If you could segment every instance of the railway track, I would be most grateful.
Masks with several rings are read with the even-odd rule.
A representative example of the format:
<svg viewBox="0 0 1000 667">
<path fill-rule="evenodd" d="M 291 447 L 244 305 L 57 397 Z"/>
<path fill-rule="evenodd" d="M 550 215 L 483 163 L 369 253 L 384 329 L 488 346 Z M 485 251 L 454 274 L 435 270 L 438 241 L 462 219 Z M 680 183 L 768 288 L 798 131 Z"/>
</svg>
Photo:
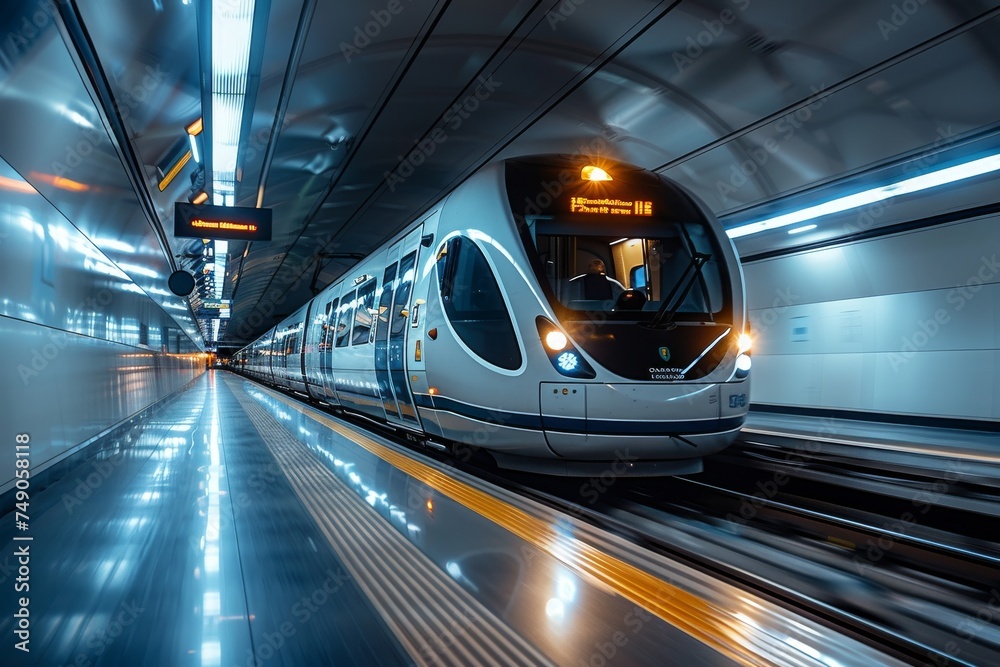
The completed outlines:
<svg viewBox="0 0 1000 667">
<path fill-rule="evenodd" d="M 829 458 L 818 471 L 816 460 L 789 460 L 787 469 L 777 469 L 774 459 L 784 464 L 784 456 L 769 446 L 769 456 L 761 457 L 756 447 L 721 457 L 696 478 L 623 478 L 610 483 L 594 503 L 593 485 L 583 482 L 475 471 L 500 484 L 716 576 L 776 600 L 829 625 L 897 652 L 902 659 L 918 664 L 945 665 L 1000 664 L 1000 629 L 992 622 L 982 622 L 983 612 L 1000 603 L 1000 562 L 995 545 L 973 531 L 995 508 L 983 488 L 968 476 L 953 479 L 947 490 L 935 489 L 926 472 L 873 476 L 871 463 L 843 468 L 843 479 L 823 481 L 822 476 L 838 477 Z M 848 503 L 838 503 L 838 494 L 854 494 Z M 860 490 L 849 480 L 863 472 Z"/>
</svg>

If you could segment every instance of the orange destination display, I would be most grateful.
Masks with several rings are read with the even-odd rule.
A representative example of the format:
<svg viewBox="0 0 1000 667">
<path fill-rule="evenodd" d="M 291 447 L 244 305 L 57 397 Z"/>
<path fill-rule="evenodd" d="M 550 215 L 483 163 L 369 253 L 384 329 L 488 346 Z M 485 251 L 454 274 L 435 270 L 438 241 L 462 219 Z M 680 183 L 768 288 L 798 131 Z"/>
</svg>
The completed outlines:
<svg viewBox="0 0 1000 667">
<path fill-rule="evenodd" d="M 572 196 L 570 200 L 570 213 L 577 213 L 588 214 L 653 216 L 653 202 L 643 200 L 627 200 L 610 197 L 594 197 Z"/>
<path fill-rule="evenodd" d="M 175 214 L 174 237 L 183 237 L 254 241 L 271 241 L 272 209 L 241 207 L 198 205 L 175 202 Z"/>
</svg>

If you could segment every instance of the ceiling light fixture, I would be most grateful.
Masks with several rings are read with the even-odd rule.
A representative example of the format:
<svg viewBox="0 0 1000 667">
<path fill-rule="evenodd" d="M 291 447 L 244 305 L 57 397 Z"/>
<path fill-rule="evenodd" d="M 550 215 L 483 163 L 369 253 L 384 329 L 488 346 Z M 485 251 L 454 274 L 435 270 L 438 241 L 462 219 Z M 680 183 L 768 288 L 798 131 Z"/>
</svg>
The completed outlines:
<svg viewBox="0 0 1000 667">
<path fill-rule="evenodd" d="M 191 148 L 191 151 L 194 161 L 200 163 L 201 161 L 199 145 L 200 139 L 198 138 L 203 130 L 203 122 L 201 118 L 187 126 L 186 131 L 188 135 Z"/>
<path fill-rule="evenodd" d="M 817 227 L 816 223 L 803 226 L 788 230 L 788 234 L 792 235 L 809 231 Z"/>
<path fill-rule="evenodd" d="M 730 238 L 737 238 L 778 228 L 863 206 L 897 196 L 909 194 L 995 171 L 1000 169 L 1000 153 L 941 169 L 883 186 L 870 189 L 796 211 L 729 229 L 727 233 Z"/>
<path fill-rule="evenodd" d="M 214 204 L 234 206 L 237 160 L 247 88 L 250 48 L 255 4 L 254 0 L 230 0 L 226 2 L 217 1 L 212 3 L 212 157 Z"/>
</svg>

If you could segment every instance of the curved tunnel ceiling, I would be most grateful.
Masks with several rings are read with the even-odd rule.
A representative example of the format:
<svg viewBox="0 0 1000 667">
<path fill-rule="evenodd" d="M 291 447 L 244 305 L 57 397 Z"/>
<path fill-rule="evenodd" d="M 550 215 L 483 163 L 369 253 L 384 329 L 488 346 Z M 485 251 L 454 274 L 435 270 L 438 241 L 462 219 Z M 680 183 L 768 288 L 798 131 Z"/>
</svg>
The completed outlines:
<svg viewBox="0 0 1000 667">
<path fill-rule="evenodd" d="M 232 243 L 224 296 L 235 299 L 223 345 L 244 344 L 293 310 L 485 163 L 500 156 L 541 152 L 593 151 L 661 171 L 697 192 L 728 224 L 842 192 L 904 162 L 929 167 L 941 152 L 997 147 L 1000 103 L 1000 3 L 977 0 L 896 3 L 865 0 L 819 0 L 807 3 L 772 0 L 458 1 L 395 0 L 388 3 L 275 0 L 258 3 L 257 58 L 239 162 L 238 204 L 273 209 L 273 240 L 269 243 Z M 193 162 L 161 193 L 156 169 L 185 137 L 183 127 L 201 115 L 205 64 L 198 59 L 197 3 L 78 0 L 77 7 L 138 155 L 161 223 L 177 257 L 190 253 L 189 240 L 172 238 L 172 202 L 187 198 Z M 800 241 L 780 232 L 739 242 L 741 254 L 760 252 Z M 129 92 L 150 83 L 155 103 L 128 109 Z M 996 195 L 975 191 L 966 204 L 996 203 Z M 845 228 L 830 226 L 812 239 L 842 236 Z M 910 210 L 901 206 L 885 225 Z"/>
</svg>

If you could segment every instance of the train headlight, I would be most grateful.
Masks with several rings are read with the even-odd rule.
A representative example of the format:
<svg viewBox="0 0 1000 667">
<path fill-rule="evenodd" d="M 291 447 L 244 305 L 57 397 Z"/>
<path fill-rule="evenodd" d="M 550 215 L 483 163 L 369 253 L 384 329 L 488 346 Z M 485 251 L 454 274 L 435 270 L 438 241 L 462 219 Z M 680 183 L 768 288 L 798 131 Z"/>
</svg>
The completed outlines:
<svg viewBox="0 0 1000 667">
<path fill-rule="evenodd" d="M 580 359 L 574 352 L 565 352 L 557 357 L 556 361 L 559 369 L 569 372 L 575 371 L 580 366 Z"/>
<path fill-rule="evenodd" d="M 736 361 L 736 377 L 741 379 L 748 376 L 752 364 L 750 356 L 745 354 L 740 354 Z"/>
<path fill-rule="evenodd" d="M 593 165 L 587 165 L 581 169 L 581 176 L 583 180 L 594 181 L 612 181 L 613 179 L 608 172 L 601 168 Z"/>
<path fill-rule="evenodd" d="M 558 330 L 550 330 L 545 336 L 544 341 L 547 348 L 552 351 L 555 352 L 563 350 L 566 346 L 568 342 L 567 336 Z"/>
<path fill-rule="evenodd" d="M 590 365 L 575 348 L 568 338 L 554 323 L 543 317 L 536 317 L 536 323 L 543 348 L 554 368 L 562 375 L 574 378 L 591 379 L 596 377 L 596 373 Z"/>
<path fill-rule="evenodd" d="M 740 355 L 750 350 L 752 346 L 752 338 L 748 334 L 744 333 L 739 336 L 738 341 L 738 351 Z"/>
</svg>

